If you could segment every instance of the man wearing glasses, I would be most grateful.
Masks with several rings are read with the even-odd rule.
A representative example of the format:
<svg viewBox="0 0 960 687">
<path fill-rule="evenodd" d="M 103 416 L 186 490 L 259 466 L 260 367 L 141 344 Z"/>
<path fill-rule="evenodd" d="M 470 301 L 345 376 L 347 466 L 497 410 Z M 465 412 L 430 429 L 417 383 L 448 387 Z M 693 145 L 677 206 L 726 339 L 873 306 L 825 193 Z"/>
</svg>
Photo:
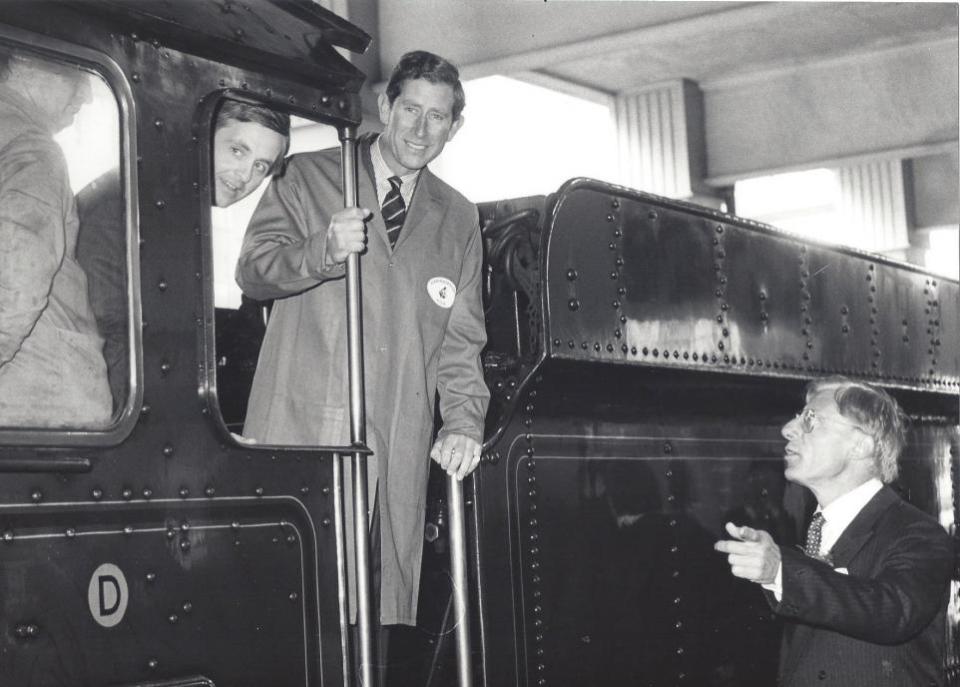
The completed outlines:
<svg viewBox="0 0 960 687">
<path fill-rule="evenodd" d="M 899 498 L 888 485 L 898 476 L 897 460 L 905 438 L 905 417 L 896 402 L 882 389 L 838 377 L 811 381 L 803 411 L 784 426 L 786 479 L 810 489 L 819 504 L 809 526 L 804 551 L 778 546 L 768 532 L 726 523 L 726 530 L 733 539 L 717 542 L 714 549 L 726 553 L 733 575 L 762 585 L 773 610 L 787 621 L 780 656 L 780 682 L 785 687 L 824 684 L 866 686 L 944 685 L 944 617 L 953 558 L 952 540 L 935 520 Z"/>
</svg>

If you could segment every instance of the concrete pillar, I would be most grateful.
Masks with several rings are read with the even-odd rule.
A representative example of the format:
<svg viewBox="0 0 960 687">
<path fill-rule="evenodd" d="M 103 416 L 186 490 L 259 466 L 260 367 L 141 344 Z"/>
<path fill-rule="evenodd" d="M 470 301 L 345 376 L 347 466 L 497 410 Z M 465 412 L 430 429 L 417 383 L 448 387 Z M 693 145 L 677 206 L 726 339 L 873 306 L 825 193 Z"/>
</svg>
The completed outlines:
<svg viewBox="0 0 960 687">
<path fill-rule="evenodd" d="M 615 98 L 614 114 L 616 123 L 620 178 L 622 184 L 640 190 L 672 198 L 689 200 L 716 207 L 720 199 L 703 182 L 706 170 L 703 107 L 702 93 L 696 83 L 686 78 L 648 86 L 639 90 L 618 94 Z"/>
</svg>

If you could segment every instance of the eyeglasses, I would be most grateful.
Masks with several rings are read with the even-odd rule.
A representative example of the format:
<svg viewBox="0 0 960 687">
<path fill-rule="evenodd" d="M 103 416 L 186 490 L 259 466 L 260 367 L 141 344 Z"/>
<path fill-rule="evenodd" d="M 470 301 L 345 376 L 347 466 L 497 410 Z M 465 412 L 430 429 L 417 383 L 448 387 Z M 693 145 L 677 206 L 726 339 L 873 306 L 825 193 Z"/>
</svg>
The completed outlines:
<svg viewBox="0 0 960 687">
<path fill-rule="evenodd" d="M 828 415 L 820 417 L 812 407 L 805 407 L 801 412 L 796 415 L 794 419 L 799 420 L 800 427 L 804 433 L 809 434 L 823 421 L 832 421 L 836 423 L 846 425 L 866 433 L 864 429 L 857 424 L 837 416 Z"/>
</svg>

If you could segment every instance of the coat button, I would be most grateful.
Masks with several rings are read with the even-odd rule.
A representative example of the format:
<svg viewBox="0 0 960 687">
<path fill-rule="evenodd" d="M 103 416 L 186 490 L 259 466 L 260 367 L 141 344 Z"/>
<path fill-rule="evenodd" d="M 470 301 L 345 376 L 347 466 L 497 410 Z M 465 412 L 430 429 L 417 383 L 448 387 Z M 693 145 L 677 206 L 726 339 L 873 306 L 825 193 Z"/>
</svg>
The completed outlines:
<svg viewBox="0 0 960 687">
<path fill-rule="evenodd" d="M 820 670 L 817 675 L 818 680 L 825 680 L 827 676 L 827 674 L 825 670 Z"/>
</svg>

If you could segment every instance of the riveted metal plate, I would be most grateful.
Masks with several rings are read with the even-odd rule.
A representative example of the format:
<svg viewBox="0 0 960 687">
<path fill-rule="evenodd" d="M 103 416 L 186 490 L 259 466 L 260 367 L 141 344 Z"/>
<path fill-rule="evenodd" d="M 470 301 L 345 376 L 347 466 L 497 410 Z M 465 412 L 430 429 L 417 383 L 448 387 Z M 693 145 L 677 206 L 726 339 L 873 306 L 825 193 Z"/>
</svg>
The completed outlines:
<svg viewBox="0 0 960 687">
<path fill-rule="evenodd" d="M 308 518 L 292 499 L 226 499 L 217 502 L 191 501 L 81 505 L 54 504 L 31 507 L 7 507 L 0 510 L 3 613 L 9 631 L 0 632 L 0 671 L 11 684 L 135 684 L 169 676 L 205 674 L 221 685 L 318 685 L 317 620 L 308 610 L 316 597 L 315 548 Z"/>
<path fill-rule="evenodd" d="M 676 440 L 659 437 L 534 436 L 535 459 L 514 448 L 508 462 L 513 484 L 514 522 L 520 545 L 514 571 L 518 620 L 524 630 L 527 685 L 544 677 L 548 684 L 625 684 L 642 679 L 651 684 L 709 684 L 710 675 L 720 671 L 731 676 L 735 684 L 773 683 L 778 632 L 761 595 L 751 594 L 724 569 L 725 561 L 711 549 L 726 518 L 745 524 L 748 512 L 756 516 L 751 522 L 775 532 L 780 541 L 787 541 L 791 523 L 783 505 L 782 471 L 777 441 Z M 733 632 L 742 641 L 735 643 L 717 641 Z"/>
<path fill-rule="evenodd" d="M 952 390 L 960 386 L 960 363 L 955 347 L 942 343 L 960 338 L 960 289 L 956 281 L 936 278 L 915 268 L 858 251 L 808 242 L 769 227 L 691 205 L 583 179 L 570 182 L 559 191 L 541 251 L 547 282 L 545 292 L 547 348 L 554 357 L 702 369 L 750 374 L 804 376 L 841 373 L 871 379 L 886 384 Z"/>
<path fill-rule="evenodd" d="M 518 411 L 488 451 L 493 457 L 478 471 L 477 528 L 485 674 L 490 684 L 715 684 L 721 675 L 731 684 L 773 684 L 781 629 L 757 589 L 733 578 L 725 561 L 712 548 L 728 521 L 766 529 L 783 545 L 796 544 L 814 503 L 806 490 L 785 483 L 781 429 L 803 404 L 804 379 L 743 375 L 712 376 L 688 369 L 601 364 L 554 357 L 545 361 L 518 400 Z M 895 488 L 909 501 L 953 529 L 956 497 L 949 483 L 956 473 L 956 400 L 948 394 L 893 389 L 913 421 Z"/>
</svg>

